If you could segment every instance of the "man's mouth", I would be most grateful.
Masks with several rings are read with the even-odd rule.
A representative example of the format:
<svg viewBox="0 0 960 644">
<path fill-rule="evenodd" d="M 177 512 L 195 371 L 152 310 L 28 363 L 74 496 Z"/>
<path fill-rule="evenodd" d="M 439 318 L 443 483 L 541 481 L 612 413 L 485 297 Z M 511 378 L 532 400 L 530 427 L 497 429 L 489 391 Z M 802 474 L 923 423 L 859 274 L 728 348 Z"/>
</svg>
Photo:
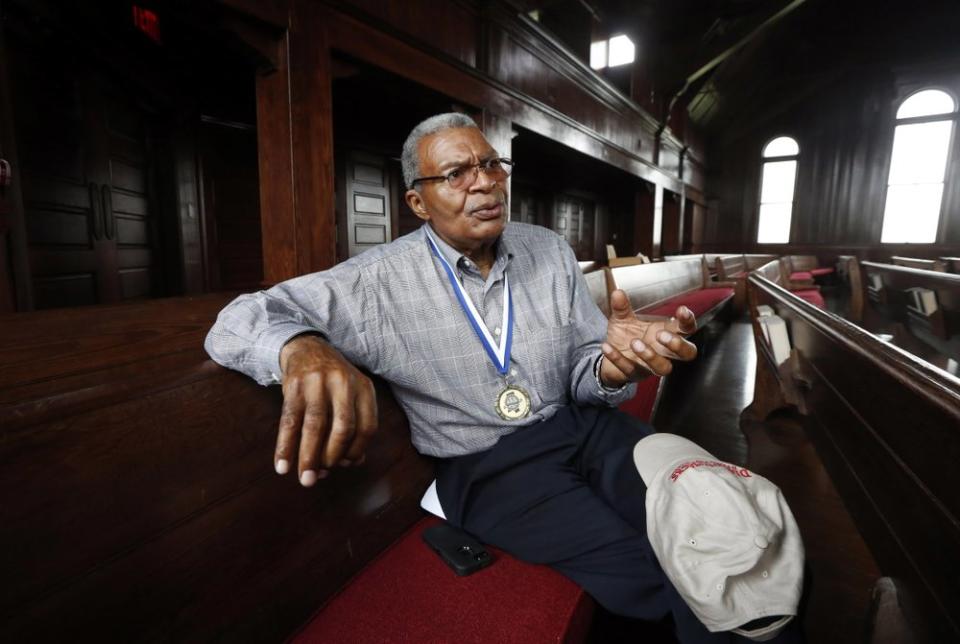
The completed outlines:
<svg viewBox="0 0 960 644">
<path fill-rule="evenodd" d="M 502 203 L 497 202 L 492 204 L 486 205 L 471 211 L 472 216 L 482 220 L 490 220 L 499 218 L 503 216 L 504 207 Z"/>
</svg>

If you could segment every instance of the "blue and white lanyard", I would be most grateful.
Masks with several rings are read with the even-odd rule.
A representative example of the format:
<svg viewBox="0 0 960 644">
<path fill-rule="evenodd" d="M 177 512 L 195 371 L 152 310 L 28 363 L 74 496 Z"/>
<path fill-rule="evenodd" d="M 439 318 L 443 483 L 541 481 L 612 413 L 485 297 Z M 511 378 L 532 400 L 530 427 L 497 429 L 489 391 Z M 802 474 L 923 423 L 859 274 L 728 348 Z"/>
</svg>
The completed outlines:
<svg viewBox="0 0 960 644">
<path fill-rule="evenodd" d="M 509 368 L 512 339 L 513 313 L 508 276 L 504 272 L 502 333 L 498 344 L 496 343 L 452 267 L 443 255 L 429 230 L 429 225 L 424 228 L 433 251 L 441 262 L 447 274 L 456 296 L 489 357 L 501 375 L 506 375 Z"/>
</svg>

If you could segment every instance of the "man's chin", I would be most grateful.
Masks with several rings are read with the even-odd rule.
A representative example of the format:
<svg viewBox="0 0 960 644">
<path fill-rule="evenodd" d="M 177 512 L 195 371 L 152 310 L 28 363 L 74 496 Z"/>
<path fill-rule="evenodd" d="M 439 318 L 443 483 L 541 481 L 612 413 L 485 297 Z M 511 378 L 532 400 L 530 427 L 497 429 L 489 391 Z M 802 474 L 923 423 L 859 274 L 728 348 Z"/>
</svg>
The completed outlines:
<svg viewBox="0 0 960 644">
<path fill-rule="evenodd" d="M 491 218 L 474 218 L 474 222 L 473 229 L 482 233 L 485 238 L 496 238 L 502 233 L 506 225 L 507 221 L 505 214 Z"/>
</svg>

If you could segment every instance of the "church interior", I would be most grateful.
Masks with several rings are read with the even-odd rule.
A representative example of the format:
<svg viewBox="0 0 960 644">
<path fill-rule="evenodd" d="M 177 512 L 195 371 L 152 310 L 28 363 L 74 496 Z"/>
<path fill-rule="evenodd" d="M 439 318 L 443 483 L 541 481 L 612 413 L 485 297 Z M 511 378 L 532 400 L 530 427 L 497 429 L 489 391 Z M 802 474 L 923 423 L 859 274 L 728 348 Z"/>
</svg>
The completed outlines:
<svg viewBox="0 0 960 644">
<path fill-rule="evenodd" d="M 331 267 L 418 230 L 423 223 L 408 204 L 399 151 L 412 127 L 433 114 L 456 111 L 470 116 L 499 155 L 510 160 L 508 219 L 550 229 L 570 243 L 593 299 L 609 317 L 611 292 L 623 289 L 637 315 L 666 320 L 683 304 L 697 315 L 697 359 L 645 380 L 621 410 L 765 477 L 782 489 L 804 537 L 806 583 L 797 618 L 808 643 L 924 644 L 960 640 L 960 274 L 960 4 L 952 0 L 205 0 L 0 0 L 0 365 L 0 641 L 526 642 L 676 642 L 670 626 L 615 616 L 555 572 L 497 552 L 490 568 L 462 579 L 453 575 L 418 537 L 428 518 L 420 502 L 434 475 L 434 463 L 414 450 L 405 414 L 386 384 L 375 377 L 379 425 L 363 466 L 343 469 L 308 490 L 275 475 L 270 465 L 284 396 L 210 360 L 202 344 L 219 311 L 237 296 Z"/>
</svg>

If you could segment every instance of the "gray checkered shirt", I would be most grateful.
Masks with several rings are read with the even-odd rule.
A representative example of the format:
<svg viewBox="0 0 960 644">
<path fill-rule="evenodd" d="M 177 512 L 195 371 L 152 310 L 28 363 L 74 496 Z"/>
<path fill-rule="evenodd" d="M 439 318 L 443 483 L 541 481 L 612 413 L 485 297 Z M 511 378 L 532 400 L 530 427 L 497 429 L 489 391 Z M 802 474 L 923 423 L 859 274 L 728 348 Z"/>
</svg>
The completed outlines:
<svg viewBox="0 0 960 644">
<path fill-rule="evenodd" d="M 207 352 L 218 364 L 240 371 L 264 385 L 280 382 L 279 353 L 284 344 L 299 333 L 318 332 L 352 362 L 387 380 L 410 422 L 413 445 L 423 454 L 447 457 L 488 449 L 502 436 L 539 423 L 567 404 L 616 405 L 634 394 L 634 385 L 612 393 L 599 387 L 593 371 L 608 322 L 591 298 L 573 252 L 563 238 L 542 227 L 510 222 L 497 244 L 496 260 L 485 281 L 471 261 L 434 235 L 443 254 L 457 271 L 467 293 L 496 340 L 500 339 L 504 274 L 508 270 L 514 313 L 512 356 L 507 381 L 523 388 L 531 395 L 531 415 L 516 421 L 503 420 L 494 405 L 506 382 L 487 354 L 455 295 L 443 266 L 432 250 L 423 228 L 388 244 L 377 247 L 325 271 L 290 279 L 265 291 L 240 296 L 222 310 L 204 342 Z"/>
</svg>

